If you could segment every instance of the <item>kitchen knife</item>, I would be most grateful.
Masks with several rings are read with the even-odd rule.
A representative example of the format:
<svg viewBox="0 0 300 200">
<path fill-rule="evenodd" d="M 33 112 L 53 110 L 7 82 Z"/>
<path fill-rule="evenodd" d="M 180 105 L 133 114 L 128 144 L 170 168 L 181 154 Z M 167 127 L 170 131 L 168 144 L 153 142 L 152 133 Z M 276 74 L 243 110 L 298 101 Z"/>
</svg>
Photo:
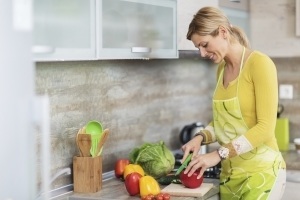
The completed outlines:
<svg viewBox="0 0 300 200">
<path fill-rule="evenodd" d="M 178 169 L 175 174 L 176 177 L 178 175 L 186 168 L 190 161 L 192 156 L 192 153 L 190 153 L 187 158 L 186 158 L 182 164 Z"/>
</svg>

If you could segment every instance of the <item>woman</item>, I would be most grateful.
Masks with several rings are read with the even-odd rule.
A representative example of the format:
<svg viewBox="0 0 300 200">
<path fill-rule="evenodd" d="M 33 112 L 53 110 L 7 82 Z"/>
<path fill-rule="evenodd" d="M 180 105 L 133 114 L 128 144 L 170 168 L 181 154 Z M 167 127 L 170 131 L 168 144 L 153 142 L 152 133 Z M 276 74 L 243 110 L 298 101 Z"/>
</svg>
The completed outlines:
<svg viewBox="0 0 300 200">
<path fill-rule="evenodd" d="M 201 131 L 190 141 L 181 147 L 184 152 L 183 161 L 189 153 L 193 152 L 192 159 L 184 172 L 191 176 L 200 167 L 199 179 L 205 170 L 221 162 L 220 187 L 220 196 L 222 200 L 239 199 L 255 200 L 260 199 L 281 199 L 285 186 L 286 178 L 285 163 L 279 150 L 275 136 L 275 130 L 278 101 L 278 88 L 276 67 L 269 57 L 258 51 L 254 51 L 249 48 L 248 41 L 242 30 L 230 24 L 228 19 L 218 8 L 204 7 L 198 11 L 190 23 L 187 38 L 193 42 L 195 47 L 199 49 L 201 56 L 209 59 L 218 64 L 217 77 L 217 82 L 213 97 L 213 120 L 205 129 Z M 201 145 L 211 143 L 217 141 L 221 147 L 216 151 L 205 154 L 198 154 Z"/>
</svg>

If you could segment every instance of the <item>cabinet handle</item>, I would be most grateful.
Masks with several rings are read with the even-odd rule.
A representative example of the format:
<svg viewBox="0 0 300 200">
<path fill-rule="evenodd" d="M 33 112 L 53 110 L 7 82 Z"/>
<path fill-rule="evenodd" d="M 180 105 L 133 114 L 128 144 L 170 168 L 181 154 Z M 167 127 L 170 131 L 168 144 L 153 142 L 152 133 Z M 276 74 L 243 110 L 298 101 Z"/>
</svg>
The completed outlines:
<svg viewBox="0 0 300 200">
<path fill-rule="evenodd" d="M 151 48 L 147 47 L 132 47 L 131 50 L 132 53 L 150 53 L 151 52 Z"/>
<path fill-rule="evenodd" d="M 39 54 L 49 53 L 53 53 L 55 50 L 55 48 L 50 46 L 36 45 L 35 44 L 32 48 L 32 53 Z"/>
</svg>

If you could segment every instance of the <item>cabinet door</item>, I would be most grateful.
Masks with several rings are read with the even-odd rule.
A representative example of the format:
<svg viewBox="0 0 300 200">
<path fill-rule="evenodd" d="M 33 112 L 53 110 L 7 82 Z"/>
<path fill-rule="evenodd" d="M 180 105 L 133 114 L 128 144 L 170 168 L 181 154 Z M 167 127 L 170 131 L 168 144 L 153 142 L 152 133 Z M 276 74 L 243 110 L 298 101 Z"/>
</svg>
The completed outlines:
<svg viewBox="0 0 300 200">
<path fill-rule="evenodd" d="M 34 42 L 33 51 L 35 60 L 39 61 L 50 60 L 74 60 L 95 59 L 96 55 L 95 44 L 96 44 L 95 27 L 95 0 L 34 0 Z"/>
<path fill-rule="evenodd" d="M 97 57 L 101 59 L 121 59 L 156 58 L 177 58 L 178 56 L 176 41 L 177 40 L 176 11 L 177 5 L 175 0 L 99 0 L 97 3 L 97 19 Z"/>
</svg>

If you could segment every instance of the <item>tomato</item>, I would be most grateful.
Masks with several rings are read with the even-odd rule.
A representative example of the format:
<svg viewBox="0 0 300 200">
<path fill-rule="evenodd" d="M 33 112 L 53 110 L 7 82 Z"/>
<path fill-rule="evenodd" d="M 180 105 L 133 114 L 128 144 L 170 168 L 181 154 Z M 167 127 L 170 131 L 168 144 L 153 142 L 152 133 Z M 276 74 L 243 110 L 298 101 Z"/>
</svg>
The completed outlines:
<svg viewBox="0 0 300 200">
<path fill-rule="evenodd" d="M 129 164 L 130 163 L 128 159 L 119 159 L 115 164 L 114 173 L 115 171 L 115 177 L 118 178 L 122 178 L 124 173 L 125 166 Z"/>
<path fill-rule="evenodd" d="M 156 200 L 163 200 L 163 195 L 164 194 L 160 193 L 155 196 Z"/>
<path fill-rule="evenodd" d="M 153 200 L 155 200 L 155 196 L 152 194 L 148 194 L 150 195 L 146 195 L 148 196 Z"/>
<path fill-rule="evenodd" d="M 183 170 L 180 174 L 180 179 L 183 185 L 188 188 L 195 188 L 200 187 L 203 181 L 203 176 L 200 177 L 200 179 L 197 179 L 197 177 L 200 172 L 200 170 L 195 171 L 192 175 L 193 176 L 188 177 L 188 173 L 186 174 L 185 175 Z"/>
<path fill-rule="evenodd" d="M 152 200 L 152 196 L 148 195 L 145 197 L 145 200 Z"/>
<path fill-rule="evenodd" d="M 140 193 L 139 185 L 139 181 L 142 176 L 142 175 L 136 172 L 134 172 L 132 173 L 127 175 L 125 179 L 125 186 L 128 193 L 132 196 L 136 195 Z"/>
<path fill-rule="evenodd" d="M 163 200 L 170 200 L 170 194 L 168 193 L 164 193 L 163 196 Z"/>
</svg>

